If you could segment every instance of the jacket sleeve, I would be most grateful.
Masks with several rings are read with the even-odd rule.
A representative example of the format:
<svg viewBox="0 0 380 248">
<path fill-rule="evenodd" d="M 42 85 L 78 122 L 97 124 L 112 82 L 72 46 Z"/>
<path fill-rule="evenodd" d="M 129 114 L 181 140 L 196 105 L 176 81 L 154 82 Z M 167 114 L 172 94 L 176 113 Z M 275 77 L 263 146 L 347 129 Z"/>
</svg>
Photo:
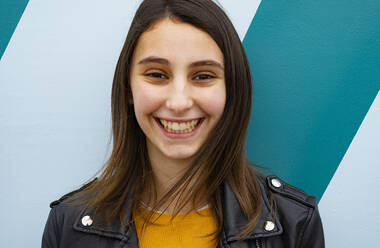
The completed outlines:
<svg viewBox="0 0 380 248">
<path fill-rule="evenodd" d="M 309 217 L 306 221 L 306 226 L 304 230 L 303 234 L 301 234 L 300 246 L 298 247 L 303 248 L 325 248 L 325 244 L 323 228 L 322 223 L 319 212 L 317 206 L 314 208 L 309 215 Z"/>
<path fill-rule="evenodd" d="M 43 234 L 41 247 L 44 248 L 58 248 L 59 239 L 57 229 L 57 227 L 56 208 L 52 208 L 50 211 L 44 230 Z"/>
</svg>

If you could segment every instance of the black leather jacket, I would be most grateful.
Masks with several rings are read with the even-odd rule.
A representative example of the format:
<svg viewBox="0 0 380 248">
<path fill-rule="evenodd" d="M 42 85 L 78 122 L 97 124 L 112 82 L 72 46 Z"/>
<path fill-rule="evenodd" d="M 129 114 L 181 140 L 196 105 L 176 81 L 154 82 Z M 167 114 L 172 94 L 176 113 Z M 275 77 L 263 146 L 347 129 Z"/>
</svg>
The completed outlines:
<svg viewBox="0 0 380 248">
<path fill-rule="evenodd" d="M 225 218 L 222 232 L 219 239 L 219 248 L 320 248 L 325 247 L 323 229 L 315 198 L 273 176 L 267 176 L 265 182 L 258 182 L 262 190 L 263 203 L 261 216 L 255 231 L 245 240 L 237 240 L 234 236 L 242 230 L 247 220 L 242 211 L 238 202 L 228 184 L 224 183 L 224 201 L 223 205 Z M 100 221 L 92 218 L 91 210 L 81 209 L 65 203 L 65 199 L 75 192 L 71 192 L 51 204 L 51 209 L 42 238 L 42 248 L 81 248 L 85 247 L 98 248 L 111 248 L 115 247 L 122 248 L 138 248 L 138 240 L 134 227 L 128 228 L 123 233 L 119 222 L 115 221 L 111 226 L 103 226 Z M 273 191 L 277 205 L 277 212 L 273 221 L 270 217 L 270 210 L 268 198 L 269 191 Z"/>
</svg>

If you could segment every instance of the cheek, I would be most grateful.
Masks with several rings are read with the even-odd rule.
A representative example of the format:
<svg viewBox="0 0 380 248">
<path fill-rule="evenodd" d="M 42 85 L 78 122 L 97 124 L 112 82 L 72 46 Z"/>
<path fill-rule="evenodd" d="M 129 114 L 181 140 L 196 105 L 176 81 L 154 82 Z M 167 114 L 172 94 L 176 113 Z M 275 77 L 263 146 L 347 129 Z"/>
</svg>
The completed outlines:
<svg viewBox="0 0 380 248">
<path fill-rule="evenodd" d="M 136 116 L 139 116 L 151 113 L 158 109 L 160 105 L 162 101 L 162 100 L 160 96 L 155 90 L 148 87 L 145 87 L 142 85 L 135 87 L 132 89 L 135 112 Z"/>
<path fill-rule="evenodd" d="M 224 87 L 220 86 L 221 87 L 211 88 L 206 92 L 199 92 L 198 96 L 200 96 L 201 105 L 202 109 L 214 119 L 219 119 L 223 112 L 225 107 L 226 97 L 226 92 Z"/>
</svg>

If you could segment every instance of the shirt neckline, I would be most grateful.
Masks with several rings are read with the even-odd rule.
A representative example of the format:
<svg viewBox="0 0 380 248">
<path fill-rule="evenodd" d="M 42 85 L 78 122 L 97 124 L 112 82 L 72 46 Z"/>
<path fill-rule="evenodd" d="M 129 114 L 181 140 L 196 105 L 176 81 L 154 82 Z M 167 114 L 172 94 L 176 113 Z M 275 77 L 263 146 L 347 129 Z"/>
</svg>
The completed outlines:
<svg viewBox="0 0 380 248">
<path fill-rule="evenodd" d="M 154 213 L 162 214 L 173 215 L 174 213 L 165 212 L 157 210 L 156 211 L 152 211 L 152 208 L 144 203 L 145 202 L 139 201 L 139 203 L 140 207 L 141 207 L 146 210 L 148 210 Z M 210 208 L 209 204 L 207 204 L 202 207 L 198 209 L 183 213 L 178 213 L 179 215 L 186 214 L 194 212 L 198 212 L 209 209 Z"/>
</svg>

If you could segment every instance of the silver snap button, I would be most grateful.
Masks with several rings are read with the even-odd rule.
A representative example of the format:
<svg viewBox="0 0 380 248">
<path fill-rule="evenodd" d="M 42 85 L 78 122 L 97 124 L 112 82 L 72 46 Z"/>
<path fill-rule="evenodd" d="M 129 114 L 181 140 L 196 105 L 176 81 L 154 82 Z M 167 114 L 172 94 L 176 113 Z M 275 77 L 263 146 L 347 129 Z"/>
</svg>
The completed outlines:
<svg viewBox="0 0 380 248">
<path fill-rule="evenodd" d="M 281 183 L 278 179 L 274 178 L 272 180 L 271 178 L 271 183 L 274 187 L 278 188 L 281 187 L 282 184 Z"/>
<path fill-rule="evenodd" d="M 275 227 L 275 224 L 271 221 L 266 221 L 264 227 L 265 230 L 268 231 L 273 231 Z"/>
<path fill-rule="evenodd" d="M 83 226 L 91 226 L 93 222 L 93 221 L 90 216 L 86 215 L 87 216 L 84 216 L 81 220 Z"/>
</svg>

